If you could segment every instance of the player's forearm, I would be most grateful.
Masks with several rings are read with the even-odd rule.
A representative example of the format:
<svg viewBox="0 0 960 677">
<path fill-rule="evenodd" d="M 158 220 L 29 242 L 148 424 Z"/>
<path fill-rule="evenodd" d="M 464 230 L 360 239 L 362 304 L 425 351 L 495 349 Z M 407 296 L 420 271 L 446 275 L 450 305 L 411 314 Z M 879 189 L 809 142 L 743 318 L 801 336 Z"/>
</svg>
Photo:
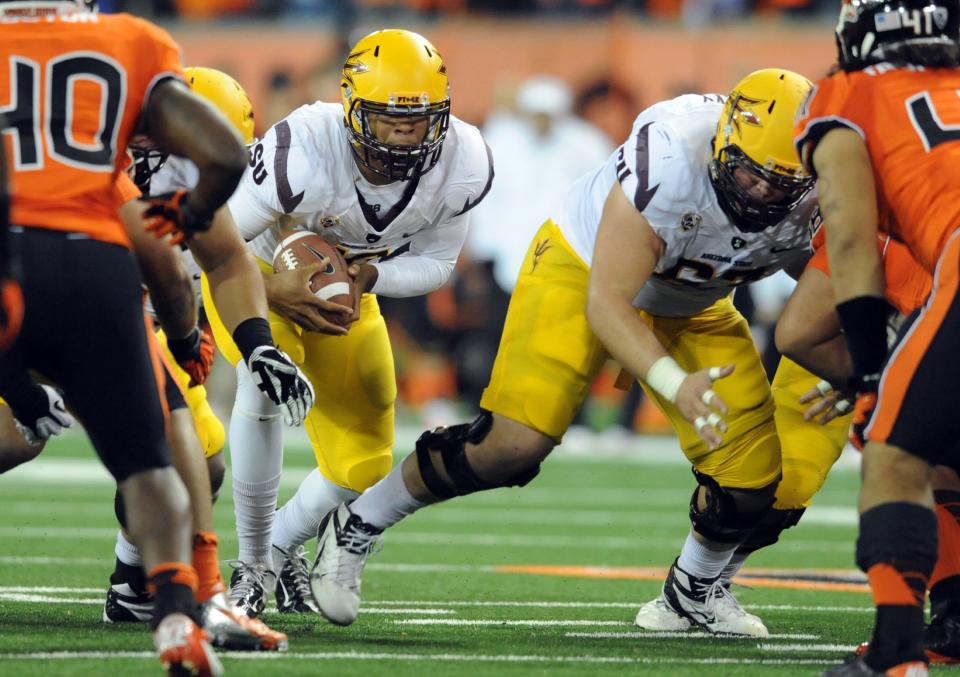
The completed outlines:
<svg viewBox="0 0 960 677">
<path fill-rule="evenodd" d="M 587 319 L 590 326 L 610 354 L 623 367 L 637 378 L 645 379 L 654 363 L 669 354 L 640 316 L 638 312 L 629 302 L 596 297 L 592 294 L 587 306 Z"/>
<path fill-rule="evenodd" d="M 440 260 L 424 256 L 403 256 L 396 259 L 372 264 L 378 271 L 377 279 L 370 291 L 378 295 L 401 298 L 424 295 L 441 287 L 448 281 L 455 267 L 455 261 Z"/>
<path fill-rule="evenodd" d="M 844 336 L 842 334 L 818 344 L 798 349 L 782 351 L 784 355 L 817 376 L 834 384 L 844 384 L 854 374 L 851 360 Z"/>
<path fill-rule="evenodd" d="M 255 317 L 266 319 L 268 315 L 266 295 L 262 276 L 253 256 L 245 249 L 214 269 L 207 271 L 208 280 L 213 298 L 221 320 L 231 334 L 244 320 Z"/>
<path fill-rule="evenodd" d="M 146 282 L 150 291 L 152 304 L 159 324 L 169 338 L 174 339 L 184 338 L 190 334 L 197 325 L 198 315 L 198 307 L 195 294 L 190 279 L 188 277 L 173 284 L 166 280 L 161 284 Z"/>
</svg>

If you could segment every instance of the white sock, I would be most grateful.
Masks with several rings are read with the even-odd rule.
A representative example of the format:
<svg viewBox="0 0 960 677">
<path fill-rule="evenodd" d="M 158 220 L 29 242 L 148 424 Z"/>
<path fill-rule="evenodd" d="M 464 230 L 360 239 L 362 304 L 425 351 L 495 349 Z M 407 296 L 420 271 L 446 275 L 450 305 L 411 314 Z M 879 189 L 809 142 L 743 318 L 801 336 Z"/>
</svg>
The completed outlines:
<svg viewBox="0 0 960 677">
<path fill-rule="evenodd" d="M 260 562 L 270 567 L 271 533 L 278 496 L 283 454 L 283 424 L 279 408 L 258 389 L 243 362 L 237 364 L 237 392 L 229 429 L 229 435 L 235 516 L 239 545 L 239 559 L 250 564 Z"/>
<path fill-rule="evenodd" d="M 143 561 L 137 547 L 126 539 L 122 531 L 118 530 L 115 548 L 115 552 L 117 559 L 124 564 L 135 567 L 143 567 Z"/>
<path fill-rule="evenodd" d="M 719 576 L 737 548 L 739 544 L 730 544 L 729 549 L 720 551 L 710 549 L 698 542 L 691 531 L 685 542 L 677 563 L 682 570 L 695 577 L 711 579 Z"/>
<path fill-rule="evenodd" d="M 357 492 L 335 484 L 320 474 L 319 470 L 313 469 L 303 481 L 294 496 L 276 513 L 273 529 L 273 543 L 285 550 L 299 546 L 317 535 L 317 530 L 323 517 L 342 502 L 352 500 L 358 496 Z"/>
<path fill-rule="evenodd" d="M 365 492 L 350 506 L 350 511 L 357 515 L 366 523 L 380 529 L 385 529 L 395 524 L 408 515 L 426 505 L 412 496 L 404 482 L 401 463 L 394 468 L 387 476 Z"/>
<path fill-rule="evenodd" d="M 749 554 L 737 553 L 735 552 L 728 563 L 724 568 L 721 574 L 721 578 L 725 580 L 729 580 L 736 576 L 749 556 Z"/>
</svg>

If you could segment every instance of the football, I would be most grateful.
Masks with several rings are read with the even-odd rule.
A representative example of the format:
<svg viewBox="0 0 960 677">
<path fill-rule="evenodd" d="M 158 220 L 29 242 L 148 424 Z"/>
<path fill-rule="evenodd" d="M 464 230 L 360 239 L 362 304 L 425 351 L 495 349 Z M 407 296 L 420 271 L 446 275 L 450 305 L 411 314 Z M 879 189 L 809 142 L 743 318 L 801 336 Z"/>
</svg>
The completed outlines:
<svg viewBox="0 0 960 677">
<path fill-rule="evenodd" d="M 348 265 L 339 250 L 318 234 L 308 231 L 291 231 L 283 235 L 274 252 L 273 267 L 275 272 L 294 270 L 317 263 L 325 257 L 329 259 L 327 266 L 312 277 L 310 283 L 310 289 L 318 298 L 354 308 L 354 291 L 353 280 L 347 272 Z"/>
</svg>

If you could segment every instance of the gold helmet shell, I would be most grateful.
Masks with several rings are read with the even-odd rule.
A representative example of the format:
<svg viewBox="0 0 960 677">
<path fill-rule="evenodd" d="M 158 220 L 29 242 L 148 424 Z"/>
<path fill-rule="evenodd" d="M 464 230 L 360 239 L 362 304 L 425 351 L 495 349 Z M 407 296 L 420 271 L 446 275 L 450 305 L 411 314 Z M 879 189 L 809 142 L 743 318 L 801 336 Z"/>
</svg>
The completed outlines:
<svg viewBox="0 0 960 677">
<path fill-rule="evenodd" d="M 401 29 L 387 29 L 368 34 L 353 47 L 343 66 L 341 81 L 341 94 L 346 132 L 358 162 L 365 167 L 391 181 L 416 179 L 437 164 L 449 124 L 450 100 L 447 73 L 442 57 L 428 40 L 415 32 Z M 371 126 L 370 115 L 394 116 L 399 118 L 424 117 L 428 122 L 424 138 L 415 145 L 388 144 L 378 139 Z"/>
<path fill-rule="evenodd" d="M 803 76 L 784 69 L 763 69 L 750 74 L 737 83 L 727 99 L 721 114 L 713 144 L 713 160 L 710 167 L 710 175 L 724 211 L 740 229 L 749 232 L 757 232 L 782 221 L 796 206 L 813 186 L 813 179 L 803 168 L 793 143 L 793 123 L 795 114 L 813 85 Z M 762 200 L 752 195 L 737 181 L 734 172 L 738 167 L 764 180 L 774 189 L 775 201 Z"/>
<path fill-rule="evenodd" d="M 235 79 L 219 70 L 205 67 L 187 67 L 184 71 L 187 83 L 192 91 L 208 101 L 224 114 L 238 132 L 246 145 L 250 144 L 254 137 L 254 118 L 253 107 L 244 89 Z"/>
</svg>

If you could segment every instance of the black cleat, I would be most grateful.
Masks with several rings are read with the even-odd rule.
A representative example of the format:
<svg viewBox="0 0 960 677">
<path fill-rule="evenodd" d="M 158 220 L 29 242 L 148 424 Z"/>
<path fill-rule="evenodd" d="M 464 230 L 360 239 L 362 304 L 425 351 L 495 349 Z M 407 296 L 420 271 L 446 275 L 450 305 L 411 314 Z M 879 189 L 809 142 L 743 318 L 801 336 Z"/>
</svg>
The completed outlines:
<svg viewBox="0 0 960 677">
<path fill-rule="evenodd" d="M 154 610 L 154 598 L 144 590 L 139 590 L 127 583 L 112 583 L 108 590 L 102 617 L 104 622 L 109 623 L 134 622 L 141 623 L 149 622 L 152 618 Z"/>
<path fill-rule="evenodd" d="M 310 588 L 310 563 L 306 557 L 303 545 L 295 549 L 285 550 L 273 544 L 274 562 L 275 566 L 279 572 L 275 592 L 275 599 L 277 608 L 280 613 L 320 613 Z"/>
</svg>

